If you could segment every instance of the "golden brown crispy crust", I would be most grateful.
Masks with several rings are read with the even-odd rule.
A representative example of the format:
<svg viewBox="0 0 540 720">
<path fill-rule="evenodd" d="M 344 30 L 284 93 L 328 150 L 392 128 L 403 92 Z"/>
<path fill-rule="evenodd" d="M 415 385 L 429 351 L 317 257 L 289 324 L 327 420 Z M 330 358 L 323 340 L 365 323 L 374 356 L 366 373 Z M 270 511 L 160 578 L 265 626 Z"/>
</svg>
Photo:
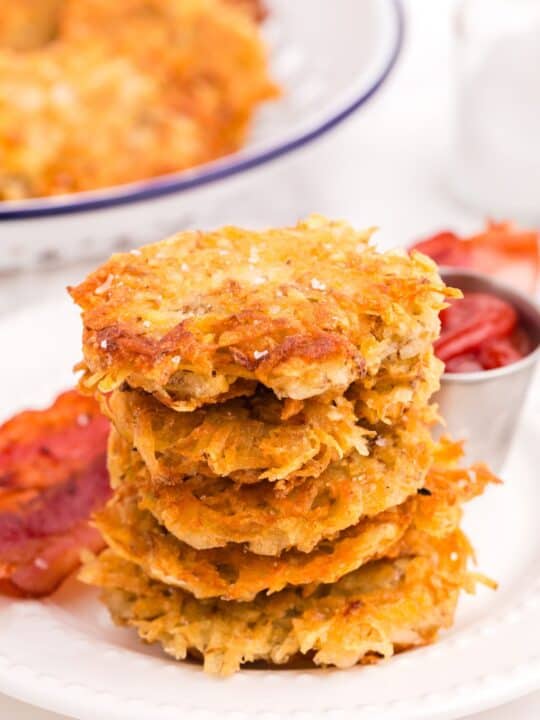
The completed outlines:
<svg viewBox="0 0 540 720">
<path fill-rule="evenodd" d="M 369 232 L 360 233 L 345 224 L 314 216 L 294 227 L 257 233 L 229 227 L 212 233 L 186 232 L 131 254 L 116 255 L 70 293 L 83 310 L 85 374 L 81 385 L 106 392 L 125 383 L 159 395 L 159 399 L 180 410 L 190 410 L 225 394 L 240 380 L 258 381 L 282 397 L 303 399 L 330 391 L 341 394 L 352 382 L 374 377 L 399 360 L 415 363 L 428 352 L 439 331 L 438 314 L 447 296 L 453 294 L 441 281 L 432 262 L 420 254 L 378 253 L 369 245 Z"/>
<path fill-rule="evenodd" d="M 352 403 L 343 398 L 316 398 L 297 402 L 293 408 L 290 402 L 279 402 L 271 392 L 259 389 L 257 393 L 248 398 L 237 399 L 187 413 L 179 413 L 164 406 L 151 395 L 138 391 L 117 390 L 102 398 L 102 407 L 126 442 L 138 450 L 154 478 L 176 482 L 187 476 L 199 474 L 212 477 L 225 477 L 239 483 L 251 483 L 267 480 L 278 483 L 280 489 L 305 478 L 318 476 L 332 463 L 345 457 L 354 451 L 367 456 L 369 441 L 376 434 L 358 425 Z"/>
<path fill-rule="evenodd" d="M 346 392 L 346 396 L 354 405 L 356 415 L 360 423 L 376 426 L 382 423 L 386 425 L 399 424 L 412 407 L 416 413 L 418 408 L 424 408 L 425 421 L 429 423 L 435 419 L 436 407 L 429 408 L 429 400 L 439 388 L 441 375 L 444 369 L 443 364 L 434 354 L 431 347 L 425 354 L 414 359 L 400 360 L 386 367 L 374 378 L 366 378 L 362 383 L 353 383 Z"/>
<path fill-rule="evenodd" d="M 261 102 L 278 94 L 268 75 L 265 48 L 256 23 L 235 4 L 218 0 L 64 0 L 53 5 L 53 0 L 14 0 L 6 0 L 8 17 L 0 23 L 0 43 L 9 46 L 0 53 L 0 200 L 17 200 L 22 198 L 82 191 L 126 183 L 189 168 L 237 150 L 242 145 L 254 111 Z M 25 53 L 11 48 L 31 48 Z"/>
<path fill-rule="evenodd" d="M 118 487 L 128 483 L 136 486 L 141 508 L 148 510 L 179 539 L 198 549 L 225 546 L 228 542 L 243 543 L 254 553 L 275 555 L 294 546 L 304 552 L 310 552 L 321 539 L 333 537 L 336 533 L 356 523 L 364 516 L 370 517 L 402 503 L 424 485 L 425 477 L 432 460 L 432 443 L 428 428 L 411 417 L 406 425 L 391 430 L 387 429 L 372 442 L 369 457 L 353 454 L 331 465 L 317 477 L 308 477 L 296 482 L 284 492 L 276 491 L 276 485 L 268 482 L 237 486 L 228 479 L 195 475 L 183 478 L 173 477 L 169 480 L 149 473 L 139 453 L 112 431 L 109 449 L 109 469 L 113 486 Z"/>
<path fill-rule="evenodd" d="M 429 494 L 422 494 L 422 502 L 419 504 L 415 518 L 415 525 L 421 530 L 441 537 L 452 531 L 460 522 L 462 504 L 482 494 L 489 484 L 500 484 L 501 480 L 483 463 L 476 463 L 469 467 L 459 465 L 463 455 L 463 443 L 453 441 L 448 437 L 442 437 L 435 445 L 433 464 L 428 473 L 425 487 Z M 444 503 L 439 502 L 444 496 Z"/>
<path fill-rule="evenodd" d="M 196 600 L 190 594 L 151 579 L 136 565 L 120 558 L 109 549 L 83 569 L 82 580 L 103 588 L 103 598 L 117 624 L 134 627 L 145 642 L 162 644 L 164 650 L 178 659 L 184 659 L 188 653 L 203 657 L 205 671 L 228 676 L 243 664 L 263 660 L 276 665 L 283 665 L 300 655 L 308 657 L 314 664 L 348 667 L 360 662 L 370 662 L 406 649 L 432 642 L 440 629 L 451 626 L 460 589 L 473 590 L 474 584 L 466 569 L 471 549 L 465 537 L 457 531 L 441 540 L 419 533 L 411 534 L 402 557 L 380 560 L 366 565 L 331 585 L 320 585 L 307 591 L 301 588 L 288 588 L 272 596 L 259 595 L 252 603 L 238 603 L 219 600 Z"/>
<path fill-rule="evenodd" d="M 452 467 L 455 452 L 451 443 L 445 441 L 439 448 L 437 463 L 429 474 L 423 492 L 398 507 L 363 520 L 329 540 L 322 541 L 308 554 L 295 549 L 284 552 L 278 557 L 261 556 L 250 552 L 242 545 L 232 544 L 217 549 L 195 550 L 166 531 L 151 514 L 139 508 L 135 488 L 129 485 L 117 491 L 115 497 L 96 518 L 96 524 L 109 546 L 122 557 L 141 566 L 148 575 L 165 583 L 188 590 L 198 598 L 219 596 L 227 600 L 251 600 L 261 591 L 276 592 L 289 585 L 306 585 L 312 583 L 331 583 L 372 559 L 399 552 L 399 542 L 409 527 L 442 538 L 458 528 L 461 518 L 461 503 L 482 493 L 487 483 L 498 481 L 483 465 L 468 469 Z"/>
<path fill-rule="evenodd" d="M 320 542 L 311 553 L 303 553 L 294 549 L 283 553 L 279 557 L 263 556 L 248 552 L 242 545 L 231 545 L 224 548 L 197 550 L 178 540 L 160 526 L 151 514 L 138 508 L 136 495 L 117 491 L 114 499 L 96 517 L 96 524 L 109 547 L 122 557 L 138 564 L 152 577 L 168 584 L 188 590 L 197 598 L 220 597 L 227 600 L 250 601 L 260 592 L 276 593 L 288 585 L 304 585 L 320 582 L 331 583 L 372 559 L 386 554 L 402 537 L 411 521 L 415 503 L 409 503 L 366 520 L 343 532 L 334 540 Z"/>
<path fill-rule="evenodd" d="M 3 0 L 0 15 L 0 49 L 7 48 L 19 51 L 24 51 L 40 47 L 53 39 L 57 33 L 59 16 L 64 0 Z"/>
</svg>

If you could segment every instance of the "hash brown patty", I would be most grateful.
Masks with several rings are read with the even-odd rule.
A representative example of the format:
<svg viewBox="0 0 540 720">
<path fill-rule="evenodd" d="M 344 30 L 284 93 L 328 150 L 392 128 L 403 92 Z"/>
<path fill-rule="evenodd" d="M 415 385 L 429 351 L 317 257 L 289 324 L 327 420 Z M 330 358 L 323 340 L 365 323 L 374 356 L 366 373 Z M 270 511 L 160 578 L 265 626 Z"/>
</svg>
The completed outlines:
<svg viewBox="0 0 540 720">
<path fill-rule="evenodd" d="M 129 485 L 117 490 L 114 498 L 96 517 L 96 524 L 108 545 L 124 558 L 140 565 L 148 575 L 165 583 L 186 589 L 198 598 L 219 597 L 229 600 L 251 601 L 259 592 L 275 593 L 288 585 L 307 585 L 313 583 L 330 583 L 375 558 L 390 554 L 408 528 L 415 528 L 434 536 L 443 537 L 459 527 L 462 503 L 482 493 L 487 483 L 496 482 L 496 478 L 482 465 L 465 468 L 454 467 L 451 462 L 446 466 L 442 463 L 436 465 L 428 475 L 423 491 L 400 505 L 371 517 L 367 517 L 330 539 L 323 540 L 308 553 L 293 549 L 283 552 L 277 557 L 254 554 L 242 544 L 229 543 L 226 547 L 198 550 L 179 540 L 158 523 L 153 515 L 139 506 L 136 488 Z M 443 442 L 437 451 L 440 458 L 452 457 L 454 452 L 452 443 Z"/>
<path fill-rule="evenodd" d="M 229 227 L 213 232 L 185 232 L 132 253 L 116 254 L 70 293 L 82 309 L 84 357 L 82 387 L 107 392 L 124 384 L 146 390 L 176 410 L 187 411 L 234 396 L 252 394 L 258 381 L 280 397 L 301 400 L 330 391 L 340 394 L 354 382 L 374 377 L 400 360 L 414 364 L 428 352 L 439 333 L 438 313 L 445 305 L 445 299 L 456 294 L 441 282 L 434 263 L 420 253 L 378 252 L 369 244 L 370 232 L 358 232 L 345 223 L 329 221 L 315 215 L 293 227 L 258 232 Z"/>
<path fill-rule="evenodd" d="M 139 508 L 136 495 L 117 492 L 114 498 L 95 518 L 95 523 L 109 547 L 122 557 L 140 565 L 148 575 L 170 585 L 183 588 L 198 598 L 219 597 L 227 600 L 250 601 L 260 592 L 274 593 L 289 585 L 305 585 L 317 582 L 331 583 L 370 560 L 385 555 L 401 538 L 412 520 L 414 508 L 413 501 L 363 521 L 339 534 L 334 540 L 321 541 L 309 554 L 294 549 L 287 551 L 276 557 L 253 554 L 240 544 L 232 544 L 223 548 L 195 550 L 166 531 L 150 513 Z"/>
<path fill-rule="evenodd" d="M 317 477 L 333 462 L 340 460 L 355 451 L 361 455 L 369 453 L 369 439 L 375 434 L 358 424 L 353 403 L 340 396 L 332 399 L 314 398 L 304 401 L 282 403 L 269 391 L 258 391 L 255 395 L 201 408 L 191 413 L 179 413 L 163 405 L 152 396 L 144 392 L 116 390 L 102 399 L 102 407 L 124 439 L 140 453 L 153 476 L 177 481 L 187 476 L 199 474 L 215 478 L 225 476 L 235 482 L 245 484 L 266 480 L 279 483 L 280 487 L 311 477 Z"/>
<path fill-rule="evenodd" d="M 338 532 L 356 523 L 363 517 L 371 517 L 403 502 L 423 486 L 433 455 L 433 445 L 427 426 L 411 417 L 406 425 L 396 428 L 387 428 L 373 442 L 368 457 L 353 453 L 342 460 L 332 463 L 318 477 L 307 477 L 283 491 L 278 490 L 275 483 L 263 482 L 239 485 L 226 478 L 212 477 L 198 474 L 186 477 L 172 473 L 152 475 L 136 450 L 113 430 L 110 437 L 109 452 L 109 469 L 113 486 L 119 488 L 126 484 L 136 486 L 140 507 L 148 510 L 179 539 L 198 549 L 222 547 L 230 543 L 245 543 L 249 550 L 258 554 L 275 555 L 294 546 L 303 552 L 310 552 L 320 540 L 332 537 Z"/>
</svg>

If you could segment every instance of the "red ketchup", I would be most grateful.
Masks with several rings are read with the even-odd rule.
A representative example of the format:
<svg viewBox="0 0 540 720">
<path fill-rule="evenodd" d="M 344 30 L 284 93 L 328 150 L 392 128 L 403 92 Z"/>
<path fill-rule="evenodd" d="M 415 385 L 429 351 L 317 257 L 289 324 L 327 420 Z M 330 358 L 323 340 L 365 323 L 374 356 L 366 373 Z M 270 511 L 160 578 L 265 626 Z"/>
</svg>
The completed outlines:
<svg viewBox="0 0 540 720">
<path fill-rule="evenodd" d="M 524 330 L 519 327 L 517 313 L 511 305 L 494 295 L 483 293 L 465 293 L 464 299 L 452 301 L 450 306 L 441 313 L 441 336 L 435 345 L 436 355 L 445 362 L 446 371 L 456 373 L 495 369 L 515 362 L 530 352 L 530 341 Z M 520 289 L 534 292 L 540 272 L 539 236 L 537 231 L 519 229 L 511 223 L 505 222 L 498 223 L 488 222 L 484 231 L 469 237 L 461 237 L 450 231 L 441 232 L 415 244 L 411 247 L 427 255 L 440 265 L 476 270 L 498 278 Z"/>
<path fill-rule="evenodd" d="M 471 293 L 464 293 L 464 299 L 452 300 L 450 306 L 441 312 L 441 335 L 435 344 L 435 353 L 445 364 L 445 371 L 455 373 L 495 369 L 515 362 L 528 353 L 529 345 L 527 334 L 519 327 L 517 313 L 511 305 L 496 296 L 485 293 Z"/>
</svg>

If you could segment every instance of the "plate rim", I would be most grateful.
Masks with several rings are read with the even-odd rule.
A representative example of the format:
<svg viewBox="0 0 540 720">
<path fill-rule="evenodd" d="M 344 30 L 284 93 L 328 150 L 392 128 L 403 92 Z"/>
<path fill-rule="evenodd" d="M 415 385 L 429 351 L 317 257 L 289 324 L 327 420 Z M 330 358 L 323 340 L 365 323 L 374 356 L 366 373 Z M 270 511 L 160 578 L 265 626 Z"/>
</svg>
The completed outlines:
<svg viewBox="0 0 540 720">
<path fill-rule="evenodd" d="M 374 714 L 382 720 L 451 720 L 497 707 L 539 689 L 540 680 L 540 651 L 536 650 L 530 657 L 523 658 L 518 665 L 511 664 L 496 674 L 478 673 L 474 678 L 447 688 L 444 692 L 428 692 L 404 701 L 394 699 L 375 704 L 336 704 L 315 710 L 268 710 L 267 691 L 272 692 L 271 685 L 264 681 L 277 673 L 271 670 L 251 670 L 246 672 L 259 675 L 261 680 L 261 703 L 259 707 L 246 710 L 240 707 L 215 710 L 203 704 L 164 704 L 156 707 L 152 701 L 134 697 L 119 696 L 81 683 L 66 683 L 58 678 L 23 664 L 12 665 L 4 654 L 0 652 L 0 691 L 10 697 L 46 710 L 82 720 L 125 720 L 128 707 L 130 720 L 147 720 L 150 707 L 153 712 L 152 720 L 173 720 L 181 712 L 188 712 L 191 720 L 202 717 L 206 720 L 246 720 L 260 714 L 262 720 L 281 720 L 286 717 L 296 720 L 312 720 L 318 718 L 335 720 L 341 713 L 355 713 L 356 720 L 372 720 Z M 308 679 L 311 685 L 325 672 L 315 669 L 296 673 L 295 681 Z M 440 651 L 440 642 L 412 652 L 426 654 L 431 650 Z M 341 673 L 377 670 L 375 666 L 336 671 Z M 212 682 L 229 682 L 230 679 L 211 678 Z M 410 654 L 395 657 L 391 662 L 410 657 Z M 154 658 L 143 658 L 151 662 Z"/>
</svg>

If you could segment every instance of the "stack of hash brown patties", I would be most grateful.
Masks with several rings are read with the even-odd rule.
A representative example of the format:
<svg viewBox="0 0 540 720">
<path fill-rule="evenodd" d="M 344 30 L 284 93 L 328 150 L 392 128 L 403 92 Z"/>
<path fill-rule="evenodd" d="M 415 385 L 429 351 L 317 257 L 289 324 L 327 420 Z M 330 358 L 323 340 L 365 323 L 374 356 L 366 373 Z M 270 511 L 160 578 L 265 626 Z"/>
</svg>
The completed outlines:
<svg viewBox="0 0 540 720">
<path fill-rule="evenodd" d="M 471 548 L 459 528 L 462 502 L 481 492 L 491 476 L 485 467 L 458 469 L 460 447 L 447 441 L 433 444 L 429 430 L 435 414 L 428 401 L 438 386 L 441 365 L 432 352 L 439 330 L 438 313 L 452 292 L 443 285 L 432 262 L 420 254 L 378 253 L 369 245 L 369 234 L 315 215 L 295 227 L 256 233 L 228 227 L 212 233 L 187 232 L 134 252 L 115 256 L 70 293 L 83 310 L 84 338 L 83 388 L 96 394 L 112 423 L 108 462 L 115 496 L 95 520 L 109 547 L 84 567 L 82 579 L 103 588 L 103 598 L 117 622 L 135 627 L 144 641 L 158 642 L 176 658 L 203 657 L 206 670 L 225 675 L 254 660 L 281 665 L 302 656 L 318 665 L 349 666 L 432 641 L 438 630 L 451 624 L 459 591 L 473 583 L 466 567 Z"/>
</svg>

